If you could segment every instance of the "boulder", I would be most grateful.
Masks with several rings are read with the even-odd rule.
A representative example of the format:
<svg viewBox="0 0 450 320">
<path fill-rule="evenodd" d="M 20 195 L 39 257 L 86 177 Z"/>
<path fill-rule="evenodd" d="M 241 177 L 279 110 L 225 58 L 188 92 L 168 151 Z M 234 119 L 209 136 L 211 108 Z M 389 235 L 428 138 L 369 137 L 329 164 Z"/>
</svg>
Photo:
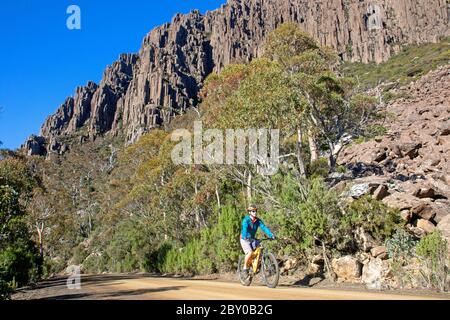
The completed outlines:
<svg viewBox="0 0 450 320">
<path fill-rule="evenodd" d="M 332 190 L 338 194 L 343 194 L 347 188 L 348 184 L 348 181 L 344 181 L 346 180 L 342 181 L 341 181 L 333 185 Z"/>
<path fill-rule="evenodd" d="M 383 203 L 387 205 L 389 207 L 397 209 L 401 211 L 404 210 L 408 210 L 418 206 L 422 203 L 420 199 L 417 198 L 412 195 L 405 193 L 397 192 L 383 199 Z"/>
<path fill-rule="evenodd" d="M 349 196 L 355 199 L 361 198 L 363 196 L 369 193 L 370 192 L 370 188 L 369 184 L 365 183 L 366 184 L 359 184 L 353 185 L 350 189 L 348 193 Z"/>
<path fill-rule="evenodd" d="M 436 230 L 436 226 L 431 222 L 427 220 L 423 219 L 419 219 L 417 222 L 417 227 L 423 230 L 427 234 L 429 234 L 435 231 Z"/>
<path fill-rule="evenodd" d="M 370 260 L 371 258 L 372 260 L 372 255 L 370 253 L 364 252 L 359 252 L 356 254 L 356 258 L 364 265 L 367 264 Z"/>
<path fill-rule="evenodd" d="M 427 234 L 432 233 L 433 233 L 434 230 L 436 230 L 436 226 L 431 222 L 427 220 L 423 219 L 419 219 L 418 221 L 417 219 L 417 228 L 419 228 L 426 232 Z"/>
<path fill-rule="evenodd" d="M 292 259 L 289 259 L 285 262 L 284 267 L 287 271 L 294 269 L 297 265 L 298 264 L 298 260 L 296 259 L 290 258 Z"/>
<path fill-rule="evenodd" d="M 317 255 L 315 256 L 314 256 L 309 265 L 308 269 L 308 273 L 311 274 L 318 274 L 322 272 L 324 267 L 324 260 L 322 255 Z"/>
<path fill-rule="evenodd" d="M 449 245 L 449 252 L 450 250 L 450 215 L 448 215 L 445 217 L 438 223 L 437 228 L 442 234 L 444 238 L 448 241 Z"/>
<path fill-rule="evenodd" d="M 388 263 L 378 258 L 370 260 L 368 264 L 364 265 L 362 272 L 362 276 L 361 281 L 365 284 L 368 289 L 373 290 L 379 290 L 383 289 L 384 280 L 389 273 L 390 269 Z"/>
<path fill-rule="evenodd" d="M 340 258 L 334 259 L 332 261 L 332 267 L 337 276 L 339 280 L 344 281 L 352 281 L 350 282 L 358 281 L 361 276 L 362 272 L 362 265 L 356 257 L 350 256 L 345 256 Z"/>
<path fill-rule="evenodd" d="M 450 201 L 446 200 L 448 201 L 436 201 L 431 205 L 435 214 L 433 220 L 437 223 L 441 222 L 444 218 L 450 215 Z"/>
<path fill-rule="evenodd" d="M 441 137 L 444 136 L 449 136 L 450 134 L 450 126 L 447 122 L 446 124 L 442 124 L 440 128 L 440 132 L 439 136 Z"/>
<path fill-rule="evenodd" d="M 385 198 L 390 195 L 388 187 L 385 185 L 380 185 L 375 191 L 373 194 L 373 198 L 380 201 L 384 199 Z"/>
<path fill-rule="evenodd" d="M 296 268 L 298 264 L 298 260 L 294 258 L 290 258 L 286 260 L 283 265 L 280 269 L 280 271 L 283 275 L 284 274 L 290 271 L 295 269 Z"/>
<path fill-rule="evenodd" d="M 435 194 L 435 190 L 432 188 L 420 188 L 416 190 L 413 195 L 416 197 L 421 198 L 434 198 L 436 193 Z"/>
<path fill-rule="evenodd" d="M 387 183 L 386 177 L 381 177 L 369 176 L 371 177 L 366 177 L 353 180 L 353 184 L 350 188 L 346 195 L 355 199 L 358 199 L 367 194 L 375 194 L 376 190 Z"/>
<path fill-rule="evenodd" d="M 403 156 L 407 156 L 411 159 L 413 159 L 419 156 L 419 151 L 421 147 L 422 149 L 422 143 L 412 142 L 407 142 L 409 143 L 404 143 L 400 145 L 401 153 L 402 151 Z"/>
<path fill-rule="evenodd" d="M 400 213 L 400 217 L 405 221 L 409 222 L 410 221 L 412 217 L 412 212 L 411 214 L 410 210 L 402 210 Z"/>
<path fill-rule="evenodd" d="M 373 153 L 372 157 L 372 161 L 375 162 L 381 162 L 387 159 L 388 155 L 385 148 L 381 148 L 379 149 Z"/>
<path fill-rule="evenodd" d="M 379 246 L 371 249 L 371 255 L 375 258 L 386 259 L 388 256 L 387 248 L 384 246 Z"/>
<path fill-rule="evenodd" d="M 419 238 L 423 238 L 426 234 L 426 232 L 422 229 L 418 227 L 410 225 L 407 225 L 408 230 L 415 236 Z"/>
<path fill-rule="evenodd" d="M 429 204 L 424 202 L 419 204 L 413 208 L 412 208 L 411 212 L 412 214 L 425 220 L 429 220 L 433 219 L 436 215 L 435 211 L 434 211 L 432 206 Z"/>
<path fill-rule="evenodd" d="M 356 241 L 359 249 L 360 248 L 363 252 L 369 252 L 375 245 L 376 247 L 375 241 L 372 236 L 361 227 L 357 229 L 356 228 L 355 237 Z"/>
</svg>

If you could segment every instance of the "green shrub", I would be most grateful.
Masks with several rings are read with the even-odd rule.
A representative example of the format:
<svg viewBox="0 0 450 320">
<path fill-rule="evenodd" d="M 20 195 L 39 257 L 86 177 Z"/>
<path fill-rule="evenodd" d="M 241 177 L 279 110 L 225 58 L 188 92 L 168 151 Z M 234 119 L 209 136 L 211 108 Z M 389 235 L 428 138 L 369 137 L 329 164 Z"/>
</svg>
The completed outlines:
<svg viewBox="0 0 450 320">
<path fill-rule="evenodd" d="M 42 260 L 35 244 L 32 240 L 25 220 L 26 216 L 25 207 L 24 203 L 30 198 L 33 189 L 38 183 L 24 161 L 14 158 L 6 158 L 0 161 L 0 269 L 0 298 L 3 299 L 7 298 L 12 290 L 38 280 L 42 272 Z"/>
<path fill-rule="evenodd" d="M 37 281 L 41 274 L 41 267 L 42 263 L 36 249 L 31 242 L 27 243 L 23 243 L 20 240 L 15 243 L 11 244 L 7 247 L 0 250 L 0 300 L 7 299 L 13 290 Z"/>
<path fill-rule="evenodd" d="M 309 164 L 308 171 L 309 175 L 312 179 L 322 177 L 324 178 L 328 176 L 330 170 L 328 162 L 328 159 L 324 158 L 319 158 L 319 159 Z"/>
<path fill-rule="evenodd" d="M 212 221 L 212 226 L 201 231 L 199 235 L 189 241 L 184 245 L 165 245 L 161 247 L 157 255 L 158 264 L 158 269 L 162 272 L 171 273 L 194 274 L 208 274 L 219 271 L 224 272 L 234 270 L 236 264 L 240 253 L 240 248 L 239 239 L 241 219 L 242 217 L 234 206 L 230 205 L 222 207 L 220 215 L 216 221 Z"/>
<path fill-rule="evenodd" d="M 74 249 L 73 260 L 73 264 L 78 265 L 84 264 L 83 263 L 88 256 L 89 254 L 88 250 L 85 248 L 83 243 L 81 243 Z"/>
<path fill-rule="evenodd" d="M 364 131 L 362 135 L 356 138 L 353 142 L 353 143 L 357 144 L 361 144 L 368 141 L 372 140 L 377 137 L 385 135 L 388 133 L 388 129 L 381 125 L 376 124 L 372 125 L 369 125 Z"/>
<path fill-rule="evenodd" d="M 361 228 L 365 231 L 371 234 L 374 239 L 379 243 L 383 243 L 386 239 L 390 238 L 397 228 L 401 227 L 401 218 L 397 211 L 389 208 L 380 201 L 373 199 L 370 195 L 366 195 L 350 204 L 346 210 L 344 222 L 349 231 Z"/>
<path fill-rule="evenodd" d="M 213 230 L 209 239 L 209 245 L 215 244 L 215 251 L 216 255 L 215 264 L 217 269 L 221 271 L 231 271 L 235 264 L 236 264 L 241 250 L 239 240 L 241 226 L 242 216 L 234 206 L 228 205 L 222 208 L 217 224 Z"/>
<path fill-rule="evenodd" d="M 389 257 L 393 259 L 405 261 L 414 255 L 414 249 L 417 244 L 417 240 L 411 235 L 403 229 L 397 229 L 396 233 L 391 238 L 386 240 L 385 245 L 387 249 Z"/>
<path fill-rule="evenodd" d="M 9 299 L 12 292 L 13 291 L 10 285 L 4 280 L 3 280 L 0 275 L 0 301 Z"/>
<path fill-rule="evenodd" d="M 283 207 L 269 211 L 266 222 L 274 232 L 279 240 L 274 243 L 275 251 L 280 255 L 285 255 L 297 257 L 301 257 L 313 253 L 316 247 L 323 242 L 329 249 L 336 250 L 345 248 L 350 240 L 345 232 L 342 231 L 342 222 L 343 215 L 339 203 L 338 196 L 325 185 L 323 179 L 319 178 L 315 178 L 311 180 L 299 180 L 289 175 L 280 175 L 274 177 L 275 181 L 274 196 L 279 202 L 279 206 Z"/>
<path fill-rule="evenodd" d="M 296 222 L 300 224 L 300 233 L 302 237 L 300 244 L 301 249 L 313 249 L 317 240 L 325 244 L 330 247 L 340 248 L 345 247 L 346 243 L 345 235 L 341 231 L 341 223 L 342 213 L 339 204 L 337 195 L 332 191 L 327 188 L 321 179 L 314 179 L 311 183 L 308 193 L 307 199 L 304 203 L 300 203 L 299 208 L 298 220 Z"/>
<path fill-rule="evenodd" d="M 151 264 L 152 264 L 150 260 L 154 249 L 154 233 L 151 224 L 144 220 L 137 218 L 132 218 L 121 222 L 117 227 L 108 246 L 106 247 L 105 254 L 109 257 L 108 270 L 114 272 L 149 271 Z"/>
<path fill-rule="evenodd" d="M 421 239 L 416 248 L 416 253 L 421 259 L 425 267 L 421 270 L 422 274 L 428 285 L 436 288 L 442 291 L 447 291 L 449 288 L 449 268 L 448 243 L 442 236 L 441 231 L 436 231 L 429 235 L 428 235 Z"/>
</svg>

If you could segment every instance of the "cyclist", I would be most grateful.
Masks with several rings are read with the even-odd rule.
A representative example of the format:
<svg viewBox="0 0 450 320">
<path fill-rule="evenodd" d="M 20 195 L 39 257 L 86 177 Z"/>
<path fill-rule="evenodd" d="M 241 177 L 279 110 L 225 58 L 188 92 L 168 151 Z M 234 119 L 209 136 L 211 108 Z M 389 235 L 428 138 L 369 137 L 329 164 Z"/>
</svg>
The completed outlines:
<svg viewBox="0 0 450 320">
<path fill-rule="evenodd" d="M 259 226 L 265 234 L 271 239 L 275 240 L 275 237 L 270 230 L 263 222 L 262 220 L 257 217 L 258 208 L 254 205 L 252 205 L 247 209 L 248 215 L 242 220 L 242 230 L 240 238 L 240 242 L 243 250 L 245 254 L 245 259 L 243 271 L 247 275 L 249 271 L 247 266 L 252 256 L 253 251 L 260 245 L 255 239 L 256 231 L 257 233 Z"/>
</svg>

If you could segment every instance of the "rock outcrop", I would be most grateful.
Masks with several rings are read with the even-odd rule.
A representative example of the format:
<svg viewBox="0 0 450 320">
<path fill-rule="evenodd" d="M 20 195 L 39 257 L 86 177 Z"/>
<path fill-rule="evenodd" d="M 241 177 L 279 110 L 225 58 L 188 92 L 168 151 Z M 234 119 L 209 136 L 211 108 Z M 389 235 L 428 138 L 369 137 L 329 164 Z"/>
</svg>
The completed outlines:
<svg viewBox="0 0 450 320">
<path fill-rule="evenodd" d="M 371 0 L 230 0 L 227 4 L 216 10 L 203 15 L 196 11 L 186 15 L 176 15 L 171 22 L 155 29 L 146 36 L 138 54 L 121 55 L 118 61 L 106 70 L 103 79 L 99 85 L 90 82 L 84 87 L 78 88 L 74 96 L 67 99 L 55 113 L 42 126 L 41 134 L 46 140 L 36 149 L 45 148 L 49 152 L 61 152 L 59 137 L 76 134 L 84 135 L 92 139 L 99 134 L 109 133 L 114 135 L 123 134 L 129 144 L 152 128 L 167 122 L 174 116 L 197 104 L 199 91 L 205 78 L 213 71 L 220 71 L 225 65 L 235 62 L 247 62 L 261 55 L 263 51 L 262 45 L 267 34 L 284 22 L 294 22 L 315 37 L 320 43 L 334 48 L 345 61 L 382 62 L 400 50 L 404 44 L 434 42 L 449 34 L 448 22 L 449 18 L 446 0 L 399 0 L 393 1 Z M 25 150 L 29 144 L 31 140 L 25 144 Z"/>
<path fill-rule="evenodd" d="M 421 237 L 432 232 L 436 229 L 448 230 L 450 210 L 450 65 L 446 65 L 426 75 L 414 83 L 397 90 L 396 94 L 403 97 L 389 104 L 386 110 L 391 119 L 384 124 L 388 130 L 387 135 L 378 137 L 371 141 L 352 146 L 343 152 L 339 162 L 351 168 L 377 168 L 376 173 L 372 172 L 366 177 L 345 181 L 349 190 L 346 195 L 356 198 L 369 193 L 388 206 L 399 210 L 403 219 L 407 221 L 409 229 L 417 236 Z"/>
</svg>

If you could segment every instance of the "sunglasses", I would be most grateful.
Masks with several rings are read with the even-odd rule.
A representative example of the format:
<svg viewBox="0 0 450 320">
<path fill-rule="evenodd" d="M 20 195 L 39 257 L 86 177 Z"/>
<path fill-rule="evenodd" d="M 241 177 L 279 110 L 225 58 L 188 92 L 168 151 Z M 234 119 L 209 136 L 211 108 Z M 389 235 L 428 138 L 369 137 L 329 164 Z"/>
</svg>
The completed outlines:
<svg viewBox="0 0 450 320">
<path fill-rule="evenodd" d="M 258 212 L 254 210 L 250 210 L 249 213 L 256 213 Z"/>
</svg>

